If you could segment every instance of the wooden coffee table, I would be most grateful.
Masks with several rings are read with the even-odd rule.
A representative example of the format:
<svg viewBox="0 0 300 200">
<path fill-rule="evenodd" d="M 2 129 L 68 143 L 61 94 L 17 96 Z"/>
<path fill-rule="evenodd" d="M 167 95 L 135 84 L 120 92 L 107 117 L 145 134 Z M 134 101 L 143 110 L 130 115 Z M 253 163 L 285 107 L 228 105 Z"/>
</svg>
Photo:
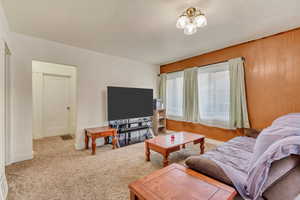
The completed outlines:
<svg viewBox="0 0 300 200">
<path fill-rule="evenodd" d="M 168 135 L 164 135 L 158 136 L 152 139 L 148 140 L 145 141 L 145 149 L 146 161 L 150 161 L 150 149 L 163 155 L 164 159 L 163 164 L 165 166 L 167 166 L 169 162 L 168 159 L 169 154 L 173 152 L 178 151 L 182 148 L 185 148 L 185 144 L 193 142 L 195 144 L 201 143 L 200 144 L 200 151 L 202 155 L 204 152 L 204 143 L 205 137 L 201 135 L 185 132 L 175 132 Z M 174 138 L 171 138 L 173 134 Z"/>
<path fill-rule="evenodd" d="M 178 164 L 173 164 L 166 167 L 156 171 L 149 175 L 130 184 L 129 186 L 130 192 L 130 196 L 131 200 L 191 200 L 189 199 L 198 200 L 232 200 L 237 193 L 235 189 L 220 182 Z"/>
</svg>

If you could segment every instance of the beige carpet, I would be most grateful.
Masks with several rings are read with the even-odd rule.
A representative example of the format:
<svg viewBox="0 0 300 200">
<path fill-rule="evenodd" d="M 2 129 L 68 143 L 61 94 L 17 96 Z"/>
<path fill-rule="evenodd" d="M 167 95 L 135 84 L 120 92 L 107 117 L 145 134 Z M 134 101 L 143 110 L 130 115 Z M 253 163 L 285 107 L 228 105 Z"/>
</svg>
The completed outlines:
<svg viewBox="0 0 300 200">
<path fill-rule="evenodd" d="M 97 148 L 97 154 L 92 157 L 90 150 L 76 151 L 74 148 L 74 140 L 63 140 L 59 137 L 53 137 L 34 141 L 34 160 L 25 161 L 8 166 L 6 170 L 9 186 L 9 191 L 8 200 L 58 200 L 62 199 L 73 200 L 125 200 L 129 199 L 128 186 L 129 183 L 146 175 L 158 169 L 162 168 L 162 156 L 156 153 L 151 152 L 151 162 L 146 162 L 144 155 L 144 143 L 132 145 L 114 150 L 111 150 L 111 145 L 107 145 Z M 199 145 L 188 145 L 185 150 L 171 154 L 170 158 L 170 162 L 182 163 L 188 156 L 199 154 Z M 212 149 L 216 146 L 208 141 L 206 143 L 206 150 Z"/>
</svg>

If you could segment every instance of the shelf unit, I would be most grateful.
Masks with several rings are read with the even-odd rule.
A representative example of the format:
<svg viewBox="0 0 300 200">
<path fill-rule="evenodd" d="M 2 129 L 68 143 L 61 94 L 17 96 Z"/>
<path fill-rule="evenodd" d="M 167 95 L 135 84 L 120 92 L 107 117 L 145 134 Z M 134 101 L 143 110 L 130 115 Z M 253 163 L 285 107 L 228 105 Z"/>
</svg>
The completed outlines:
<svg viewBox="0 0 300 200">
<path fill-rule="evenodd" d="M 159 110 L 154 110 L 153 115 L 153 120 L 152 124 L 154 135 L 158 135 L 162 133 L 166 133 L 166 110 L 164 109 L 157 109 Z"/>
<path fill-rule="evenodd" d="M 117 133 L 119 145 L 121 147 L 140 142 L 142 142 L 147 139 L 153 138 L 154 137 L 151 129 L 152 125 L 152 121 L 151 117 L 147 117 L 149 118 L 130 119 L 122 120 L 110 121 L 109 124 L 110 127 L 117 129 Z"/>
</svg>

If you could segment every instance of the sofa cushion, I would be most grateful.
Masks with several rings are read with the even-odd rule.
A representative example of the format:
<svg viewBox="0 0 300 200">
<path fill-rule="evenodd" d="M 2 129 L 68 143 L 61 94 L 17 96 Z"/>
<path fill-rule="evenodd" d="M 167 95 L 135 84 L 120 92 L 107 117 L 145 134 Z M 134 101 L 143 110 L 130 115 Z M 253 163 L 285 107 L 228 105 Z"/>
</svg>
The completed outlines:
<svg viewBox="0 0 300 200">
<path fill-rule="evenodd" d="M 245 136 L 255 138 L 257 138 L 259 134 L 261 131 L 256 129 L 250 128 L 245 128 L 244 131 Z"/>
<path fill-rule="evenodd" d="M 233 186 L 233 185 L 232 181 L 228 178 L 224 171 L 213 161 L 209 159 L 202 156 L 190 156 L 185 162 L 186 165 L 190 168 L 201 173 L 206 175 L 210 177 L 218 180 L 222 182 Z"/>
<path fill-rule="evenodd" d="M 248 137 L 237 137 L 229 141 L 224 143 L 213 150 L 209 151 L 202 155 L 190 157 L 186 160 L 185 164 L 190 168 L 194 170 L 205 174 L 209 176 L 219 180 L 230 185 L 233 185 L 232 181 L 226 175 L 222 168 L 216 163 L 227 165 L 231 167 L 234 171 L 234 172 L 238 173 L 246 178 L 248 170 L 248 165 L 252 155 L 253 151 L 253 147 L 255 143 L 255 139 Z"/>
</svg>

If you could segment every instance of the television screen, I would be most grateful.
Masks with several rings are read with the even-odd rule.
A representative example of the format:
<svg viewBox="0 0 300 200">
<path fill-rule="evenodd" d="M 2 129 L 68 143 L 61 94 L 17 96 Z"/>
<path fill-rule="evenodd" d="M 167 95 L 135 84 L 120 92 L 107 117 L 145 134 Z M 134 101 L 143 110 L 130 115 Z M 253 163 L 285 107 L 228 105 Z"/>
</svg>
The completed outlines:
<svg viewBox="0 0 300 200">
<path fill-rule="evenodd" d="M 109 121 L 125 119 L 144 117 L 148 117 L 153 115 L 153 89 L 130 88 L 118 87 L 108 87 L 107 91 L 108 103 L 108 119 Z"/>
</svg>

